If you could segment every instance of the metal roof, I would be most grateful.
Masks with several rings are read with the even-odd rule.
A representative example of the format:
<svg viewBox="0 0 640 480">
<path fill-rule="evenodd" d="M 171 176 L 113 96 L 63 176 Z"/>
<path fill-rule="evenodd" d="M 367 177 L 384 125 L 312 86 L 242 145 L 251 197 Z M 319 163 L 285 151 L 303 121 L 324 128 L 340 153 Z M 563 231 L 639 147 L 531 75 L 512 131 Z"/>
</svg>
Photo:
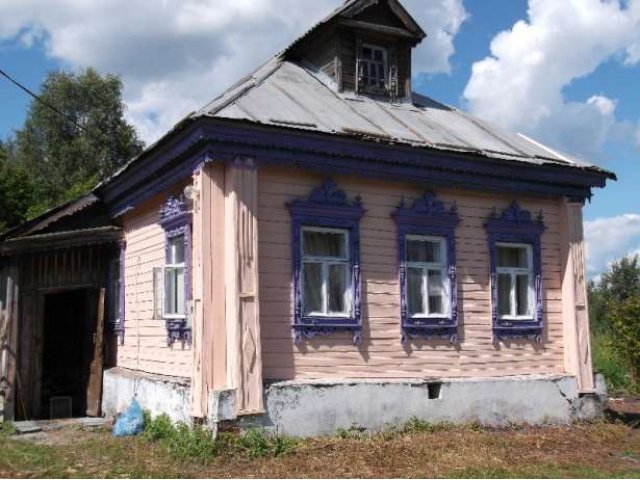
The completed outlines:
<svg viewBox="0 0 640 480">
<path fill-rule="evenodd" d="M 489 158 L 539 164 L 556 164 L 605 171 L 596 166 L 558 152 L 520 134 L 512 133 L 467 113 L 414 93 L 411 102 L 394 103 L 386 99 L 376 98 L 348 92 L 338 92 L 332 80 L 311 65 L 295 63 L 278 56 L 198 111 L 192 114 L 190 118 L 209 117 L 243 120 L 251 123 L 339 135 L 373 139 L 394 144 L 402 144 L 444 151 L 470 153 Z"/>
</svg>

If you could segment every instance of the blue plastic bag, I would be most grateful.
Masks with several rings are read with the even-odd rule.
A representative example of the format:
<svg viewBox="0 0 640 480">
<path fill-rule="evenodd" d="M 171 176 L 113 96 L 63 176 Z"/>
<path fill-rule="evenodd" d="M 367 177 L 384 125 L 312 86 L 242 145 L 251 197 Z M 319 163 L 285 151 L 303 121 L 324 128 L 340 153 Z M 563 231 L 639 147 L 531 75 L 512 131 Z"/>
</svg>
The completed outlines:
<svg viewBox="0 0 640 480">
<path fill-rule="evenodd" d="M 135 436 L 143 432 L 144 428 L 144 417 L 142 409 L 136 399 L 134 399 L 126 410 L 120 415 L 113 428 L 113 435 L 117 437 Z"/>
</svg>

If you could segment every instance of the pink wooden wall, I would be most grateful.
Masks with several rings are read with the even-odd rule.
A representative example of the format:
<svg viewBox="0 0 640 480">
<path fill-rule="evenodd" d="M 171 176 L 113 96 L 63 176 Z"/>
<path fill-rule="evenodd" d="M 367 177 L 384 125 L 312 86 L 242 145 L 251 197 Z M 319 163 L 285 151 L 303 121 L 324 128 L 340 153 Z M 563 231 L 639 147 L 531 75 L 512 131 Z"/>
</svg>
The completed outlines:
<svg viewBox="0 0 640 480">
<path fill-rule="evenodd" d="M 168 192 L 141 205 L 131 212 L 127 213 L 123 219 L 126 243 L 125 268 L 125 286 L 126 292 L 125 313 L 125 344 L 118 347 L 117 361 L 119 366 L 156 374 L 175 376 L 191 377 L 193 352 L 188 348 L 183 349 L 179 342 L 172 347 L 167 347 L 165 321 L 154 318 L 153 279 L 153 268 L 163 266 L 165 261 L 165 234 L 160 224 L 160 207 L 167 197 Z"/>
<path fill-rule="evenodd" d="M 350 334 L 338 334 L 305 342 L 298 348 L 291 340 L 291 292 L 290 217 L 285 203 L 296 198 L 304 198 L 324 180 L 323 176 L 273 168 L 259 170 L 258 193 L 261 332 L 263 355 L 263 375 L 265 379 L 289 379 L 351 377 L 495 376 L 540 373 L 560 373 L 564 371 L 561 273 L 560 200 L 517 198 L 523 207 L 537 213 L 542 208 L 547 229 L 542 238 L 542 257 L 545 292 L 544 305 L 546 327 L 544 345 L 535 348 L 530 343 L 509 346 L 492 344 L 489 278 L 489 257 L 486 234 L 483 225 L 494 206 L 503 210 L 514 200 L 512 196 L 441 190 L 435 192 L 444 202 L 457 202 L 461 222 L 456 231 L 461 343 L 458 348 L 442 343 L 414 341 L 405 349 L 400 342 L 400 299 L 397 266 L 396 227 L 390 215 L 403 196 L 412 201 L 423 194 L 425 190 L 409 185 L 339 176 L 332 177 L 351 198 L 359 194 L 367 212 L 361 223 L 361 250 L 363 319 L 364 339 L 360 347 L 353 346 Z"/>
</svg>

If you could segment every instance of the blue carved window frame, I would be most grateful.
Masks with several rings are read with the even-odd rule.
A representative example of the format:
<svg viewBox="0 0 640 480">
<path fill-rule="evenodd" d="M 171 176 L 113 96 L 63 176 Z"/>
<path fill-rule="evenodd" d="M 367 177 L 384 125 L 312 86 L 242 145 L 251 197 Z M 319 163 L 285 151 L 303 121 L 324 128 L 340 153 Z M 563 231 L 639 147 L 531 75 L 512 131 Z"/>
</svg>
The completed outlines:
<svg viewBox="0 0 640 480">
<path fill-rule="evenodd" d="M 354 345 L 360 343 L 362 330 L 361 313 L 360 235 L 360 221 L 365 212 L 359 197 L 350 203 L 345 194 L 331 179 L 327 179 L 322 185 L 314 189 L 307 199 L 294 200 L 288 204 L 292 222 L 292 257 L 293 279 L 293 335 L 295 343 L 299 344 L 303 338 L 311 339 L 319 335 L 328 335 L 334 332 L 343 331 L 353 332 Z M 304 227 L 313 227 L 348 230 L 349 236 L 349 260 L 351 269 L 352 301 L 352 311 L 350 317 L 310 316 L 303 315 L 302 294 L 302 247 L 301 236 Z"/>
<path fill-rule="evenodd" d="M 401 203 L 391 215 L 396 222 L 401 308 L 401 328 L 402 342 L 421 337 L 427 339 L 446 339 L 453 343 L 457 343 L 459 326 L 458 318 L 457 283 L 455 237 L 455 230 L 459 222 L 456 205 L 447 210 L 443 202 L 438 200 L 433 193 L 429 192 L 415 202 L 411 208 L 407 208 L 403 199 Z M 450 288 L 449 297 L 450 301 L 449 314 L 438 317 L 417 318 L 410 315 L 408 311 L 406 243 L 407 237 L 412 235 L 438 237 L 444 238 L 446 243 L 447 263 L 447 274 Z"/>
<path fill-rule="evenodd" d="M 167 333 L 167 343 L 169 347 L 178 342 L 188 345 L 192 345 L 192 332 L 189 320 L 189 305 L 192 298 L 191 278 L 192 266 L 192 213 L 186 201 L 184 196 L 170 196 L 162 206 L 160 212 L 160 223 L 165 232 L 165 262 L 170 261 L 170 241 L 180 236 L 184 236 L 185 268 L 185 306 L 187 310 L 185 318 L 165 318 Z"/>
<path fill-rule="evenodd" d="M 542 269 L 541 252 L 541 237 L 545 229 L 542 212 L 534 219 L 530 212 L 521 208 L 517 201 L 513 201 L 499 216 L 495 208 L 485 224 L 485 228 L 488 235 L 491 275 L 491 299 L 493 334 L 496 341 L 504 341 L 522 339 L 531 340 L 541 344 L 544 326 Z M 532 252 L 534 284 L 533 320 L 524 320 L 501 319 L 498 310 L 498 287 L 496 251 L 498 244 L 520 244 L 531 245 Z"/>
</svg>

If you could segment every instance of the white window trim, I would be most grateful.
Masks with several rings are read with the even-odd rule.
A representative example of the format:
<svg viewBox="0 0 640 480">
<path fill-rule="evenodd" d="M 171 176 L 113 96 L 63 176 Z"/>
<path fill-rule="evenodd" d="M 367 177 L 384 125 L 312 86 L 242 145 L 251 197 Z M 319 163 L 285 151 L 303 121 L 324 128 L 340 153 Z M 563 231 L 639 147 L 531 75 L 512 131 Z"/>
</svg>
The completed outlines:
<svg viewBox="0 0 640 480">
<path fill-rule="evenodd" d="M 443 313 L 412 314 L 408 311 L 409 299 L 408 280 L 405 294 L 407 295 L 406 302 L 409 318 L 418 319 L 430 319 L 434 318 L 438 319 L 444 316 L 449 318 L 451 315 L 451 288 L 448 270 L 447 239 L 443 237 L 424 235 L 405 235 L 405 253 L 406 274 L 408 278 L 408 272 L 410 268 L 421 268 L 423 277 L 423 310 L 429 312 L 429 286 L 428 271 L 440 270 L 443 283 Z M 415 262 L 407 260 L 407 243 L 412 240 L 438 242 L 440 246 L 442 261 L 438 263 L 432 262 Z"/>
<path fill-rule="evenodd" d="M 511 315 L 498 315 L 499 320 L 516 321 L 534 321 L 535 299 L 534 277 L 533 256 L 533 247 L 531 244 L 511 242 L 497 242 L 495 246 L 496 250 L 496 282 L 498 282 L 499 275 L 509 274 L 511 277 L 511 290 L 510 295 Z M 497 263 L 497 251 L 499 247 L 514 248 L 525 248 L 527 253 L 528 267 L 500 267 Z M 517 315 L 517 286 L 516 277 L 524 274 L 528 274 L 528 299 L 530 315 Z M 498 291 L 497 301 L 499 302 L 500 292 Z M 496 307 L 499 313 L 499 304 Z M 495 287 L 499 289 L 499 284 Z"/>
<path fill-rule="evenodd" d="M 388 51 L 385 47 L 378 45 L 367 43 L 362 43 L 362 49 L 367 48 L 371 49 L 373 52 L 377 51 L 381 51 L 383 55 L 383 62 L 382 60 L 383 68 L 385 89 L 388 84 L 389 80 L 389 72 Z M 361 55 L 361 61 L 366 64 L 373 64 L 377 65 L 381 62 L 378 61 L 366 59 Z M 381 88 L 378 84 L 374 85 L 366 84 L 364 88 L 372 88 L 379 89 Z"/>
<path fill-rule="evenodd" d="M 182 320 L 187 318 L 186 310 L 187 312 L 186 290 L 184 300 L 185 310 L 185 314 L 177 314 L 167 313 L 166 309 L 167 303 L 167 296 L 166 285 L 167 271 L 170 269 L 182 269 L 185 277 L 185 289 L 186 287 L 186 261 L 179 263 L 165 263 L 163 270 L 162 286 L 164 295 L 163 296 L 163 318 L 173 320 Z M 175 259 L 175 246 L 171 242 L 177 238 L 183 237 L 183 242 L 187 241 L 184 236 L 179 236 L 169 240 L 170 255 L 171 259 Z M 187 253 L 185 248 L 184 254 L 186 257 Z"/>
<path fill-rule="evenodd" d="M 343 318 L 347 319 L 352 317 L 353 303 L 353 285 L 351 275 L 351 270 L 349 237 L 350 233 L 348 229 L 303 226 L 301 229 L 300 239 L 301 263 L 301 275 L 303 275 L 305 264 L 320 264 L 322 275 L 322 289 L 321 294 L 324 312 L 310 312 L 302 316 L 306 317 L 329 318 Z M 313 232 L 342 234 L 345 239 L 345 257 L 334 257 L 305 255 L 304 250 L 304 232 Z M 347 286 L 344 296 L 345 312 L 333 312 L 329 311 L 329 299 L 327 287 L 328 283 L 329 269 L 331 265 L 346 265 L 345 273 L 346 277 L 345 282 Z M 304 281 L 302 278 L 301 283 L 300 293 L 303 312 L 305 307 Z"/>
</svg>

